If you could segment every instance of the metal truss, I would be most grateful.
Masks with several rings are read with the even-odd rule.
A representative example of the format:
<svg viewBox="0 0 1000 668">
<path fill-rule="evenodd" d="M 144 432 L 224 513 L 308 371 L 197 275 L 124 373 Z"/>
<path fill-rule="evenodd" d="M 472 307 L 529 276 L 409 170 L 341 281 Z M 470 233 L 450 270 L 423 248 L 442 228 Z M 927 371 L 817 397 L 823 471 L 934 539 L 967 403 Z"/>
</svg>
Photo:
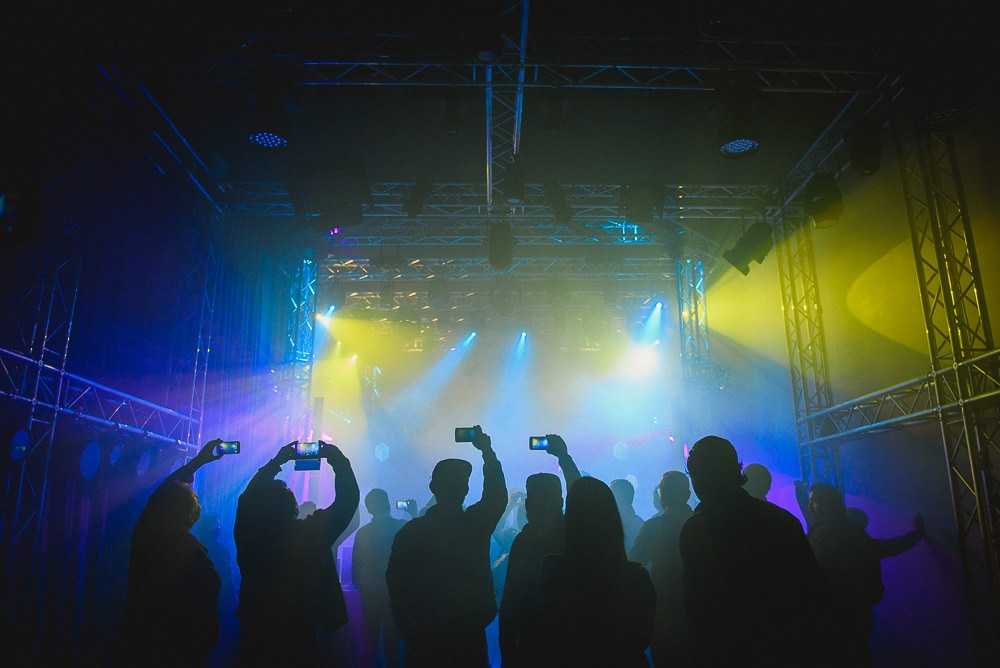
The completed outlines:
<svg viewBox="0 0 1000 668">
<path fill-rule="evenodd" d="M 770 209 L 767 214 L 773 228 L 778 262 L 781 297 L 797 431 L 800 465 L 803 476 L 811 481 L 826 481 L 840 486 L 839 453 L 836 443 L 813 443 L 818 435 L 816 422 L 807 419 L 833 404 L 823 322 L 817 282 L 812 232 L 808 224 L 804 224 L 801 213 L 790 210 Z"/>
<path fill-rule="evenodd" d="M 287 434 L 289 438 L 299 438 L 309 431 L 312 422 L 309 402 L 314 356 L 315 323 L 317 304 L 318 265 L 310 252 L 296 261 L 291 273 L 288 303 L 286 337 L 286 366 L 284 372 L 285 397 L 288 413 Z"/>
<path fill-rule="evenodd" d="M 678 258 L 675 262 L 675 280 L 677 300 L 679 336 L 681 349 L 681 357 L 685 378 L 693 378 L 706 370 L 710 371 L 715 367 L 712 362 L 709 338 L 704 262 L 700 259 Z"/>
<path fill-rule="evenodd" d="M 833 45 L 715 40 L 702 40 L 672 63 L 662 63 L 663 53 L 635 54 L 635 43 L 629 45 L 629 52 L 616 59 L 606 43 L 595 43 L 588 51 L 612 56 L 609 62 L 590 63 L 524 62 L 524 84 L 516 77 L 506 77 L 501 81 L 487 82 L 486 72 L 490 65 L 485 63 L 460 63 L 437 60 L 412 61 L 403 58 L 369 59 L 311 59 L 303 61 L 303 86 L 471 87 L 499 86 L 533 88 L 631 90 L 640 91 L 715 91 L 723 73 L 733 69 L 748 71 L 758 82 L 763 93 L 843 94 L 876 89 L 883 85 L 889 75 L 865 66 L 835 67 L 819 63 L 850 62 L 856 60 L 848 52 Z"/>
<path fill-rule="evenodd" d="M 201 302 L 193 368 L 191 392 L 188 415 L 192 418 L 188 423 L 186 442 L 196 445 L 202 443 L 202 432 L 205 414 L 204 409 L 207 390 L 208 368 L 211 351 L 215 306 L 218 290 L 221 268 L 210 246 L 205 263 L 205 275 L 201 290 Z"/>
</svg>

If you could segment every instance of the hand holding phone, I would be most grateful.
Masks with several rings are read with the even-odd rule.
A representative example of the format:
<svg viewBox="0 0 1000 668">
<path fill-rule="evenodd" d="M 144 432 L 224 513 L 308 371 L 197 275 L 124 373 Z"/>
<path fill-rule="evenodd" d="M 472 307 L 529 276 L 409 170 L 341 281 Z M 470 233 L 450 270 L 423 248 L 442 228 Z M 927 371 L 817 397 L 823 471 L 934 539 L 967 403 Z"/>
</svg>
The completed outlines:
<svg viewBox="0 0 1000 668">
<path fill-rule="evenodd" d="M 459 427 L 455 428 L 455 443 L 470 443 L 474 442 L 478 435 L 482 434 L 481 427 L 477 426 L 473 427 Z"/>
<path fill-rule="evenodd" d="M 320 441 L 304 442 L 297 442 L 294 443 L 294 450 L 295 470 L 318 470 L 320 467 L 319 457 L 320 457 Z"/>
<path fill-rule="evenodd" d="M 529 439 L 529 450 L 548 450 L 549 446 L 549 442 L 547 436 L 531 436 Z"/>
</svg>

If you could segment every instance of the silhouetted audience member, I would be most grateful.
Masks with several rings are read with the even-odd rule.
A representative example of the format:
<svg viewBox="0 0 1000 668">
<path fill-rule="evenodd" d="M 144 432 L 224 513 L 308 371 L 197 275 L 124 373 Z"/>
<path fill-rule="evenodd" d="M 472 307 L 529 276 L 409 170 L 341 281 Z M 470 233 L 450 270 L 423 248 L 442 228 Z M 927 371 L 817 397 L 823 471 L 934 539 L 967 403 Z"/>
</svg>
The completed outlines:
<svg viewBox="0 0 1000 668">
<path fill-rule="evenodd" d="M 392 617 L 386 580 L 386 571 L 393 542 L 396 535 L 407 521 L 392 517 L 388 494 L 383 489 L 374 489 L 365 496 L 365 506 L 372 517 L 372 521 L 358 530 L 354 540 L 352 564 L 352 580 L 361 593 L 364 621 L 365 643 L 362 664 L 366 666 L 382 665 L 388 667 L 399 666 L 399 640 Z"/>
<path fill-rule="evenodd" d="M 200 504 L 192 485 L 194 473 L 204 465 L 222 457 L 215 452 L 220 440 L 212 440 L 205 444 L 194 458 L 171 474 L 151 495 L 133 531 L 128 574 L 123 664 L 141 666 L 202 666 L 218 640 L 218 602 L 220 579 L 206 550 L 190 532 L 200 515 Z"/>
<path fill-rule="evenodd" d="M 624 479 L 616 479 L 609 484 L 620 514 L 623 527 L 626 551 L 630 550 L 636 539 L 644 523 L 643 519 L 636 513 L 633 506 L 635 490 L 631 482 Z"/>
<path fill-rule="evenodd" d="M 536 636 L 539 625 L 541 569 L 545 556 L 563 553 L 565 537 L 562 484 L 557 476 L 547 473 L 538 473 L 528 477 L 526 485 L 527 493 L 524 505 L 528 522 L 514 540 L 510 552 L 508 571 L 500 608 L 500 644 L 504 667 L 508 668 L 526 664 L 525 656 L 532 656 L 538 650 L 531 647 L 548 639 Z M 547 452 L 557 458 L 568 489 L 581 477 L 578 468 L 569 454 L 564 440 L 558 435 L 549 434 Z"/>
<path fill-rule="evenodd" d="M 463 511 L 462 504 L 468 493 L 472 466 L 465 460 L 448 459 L 438 462 L 432 473 L 430 487 L 437 503 L 401 529 L 394 541 L 386 574 L 394 618 L 405 643 L 405 660 L 408 668 L 439 666 L 486 667 L 488 660 L 484 629 L 495 616 L 497 609 L 489 561 L 490 538 L 507 504 L 507 490 L 502 468 L 492 448 L 489 436 L 478 429 L 473 445 L 482 452 L 484 482 L 481 500 Z"/>
<path fill-rule="evenodd" d="M 871 666 L 870 638 L 873 627 L 873 608 L 882 598 L 884 591 L 880 563 L 881 558 L 899 555 L 915 546 L 924 536 L 923 520 L 919 515 L 915 518 L 913 530 L 897 538 L 877 540 L 868 535 L 864 527 L 848 514 L 842 493 L 835 487 L 825 484 L 817 484 L 812 487 L 809 506 L 813 520 L 808 537 L 819 564 L 829 581 L 832 593 L 834 638 L 831 650 L 835 652 L 840 666 Z"/>
<path fill-rule="evenodd" d="M 570 487 L 567 497 L 565 521 L 565 550 L 563 555 L 549 556 L 544 561 L 541 587 L 542 605 L 538 616 L 539 636 L 544 639 L 528 658 L 528 665 L 578 667 L 647 667 L 645 651 L 650 642 L 655 614 L 655 592 L 648 572 L 641 565 L 627 561 L 621 519 L 610 487 L 596 479 L 584 476 Z"/>
<path fill-rule="evenodd" d="M 688 501 L 692 492 L 686 475 L 679 471 L 667 471 L 658 485 L 660 502 L 663 506 L 663 513 L 645 522 L 630 554 L 631 560 L 651 566 L 651 574 L 657 596 L 656 622 L 651 646 L 654 665 L 682 668 L 692 665 L 691 661 L 683 593 L 683 569 L 679 545 L 681 529 L 692 514 Z"/>
<path fill-rule="evenodd" d="M 680 549 L 684 570 L 685 600 L 695 662 L 699 666 L 804 666 L 826 646 L 818 636 L 829 601 L 823 577 L 799 521 L 783 509 L 752 497 L 741 487 L 745 482 L 735 449 L 730 442 L 714 435 L 700 439 L 689 452 L 688 467 L 694 489 L 702 504 L 681 530 Z"/>
<path fill-rule="evenodd" d="M 327 651 L 330 634 L 347 621 L 346 608 L 331 547 L 350 522 L 359 504 L 358 486 L 349 461 L 337 447 L 321 442 L 320 456 L 328 462 L 335 474 L 335 501 L 327 508 L 317 510 L 304 520 L 297 520 L 298 508 L 294 495 L 284 482 L 275 479 L 283 464 L 295 458 L 295 443 L 281 448 L 273 459 L 257 472 L 239 499 L 234 533 L 242 579 L 238 613 L 241 625 L 240 666 L 315 665 Z"/>
<path fill-rule="evenodd" d="M 761 464 L 754 463 L 744 467 L 743 473 L 747 480 L 743 487 L 751 497 L 764 501 L 768 501 L 767 496 L 772 485 L 772 476 L 769 470 Z"/>
</svg>

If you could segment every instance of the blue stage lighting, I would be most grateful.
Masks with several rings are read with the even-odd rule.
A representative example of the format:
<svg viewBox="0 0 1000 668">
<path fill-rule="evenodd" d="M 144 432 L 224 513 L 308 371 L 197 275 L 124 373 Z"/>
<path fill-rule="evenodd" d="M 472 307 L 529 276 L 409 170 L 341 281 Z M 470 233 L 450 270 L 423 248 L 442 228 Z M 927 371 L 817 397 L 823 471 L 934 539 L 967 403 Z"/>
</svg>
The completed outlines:
<svg viewBox="0 0 1000 668">
<path fill-rule="evenodd" d="M 723 155 L 735 157 L 749 154 L 757 150 L 760 145 L 759 141 L 748 138 L 738 138 L 726 142 L 721 145 L 720 149 Z"/>
<path fill-rule="evenodd" d="M 248 137 L 250 142 L 255 145 L 265 149 L 277 149 L 286 147 L 288 144 L 288 139 L 274 132 L 263 130 L 251 132 Z"/>
<path fill-rule="evenodd" d="M 466 338 L 463 342 L 463 345 L 466 346 L 470 345 L 473 341 L 477 335 L 477 332 L 473 331 Z"/>
</svg>

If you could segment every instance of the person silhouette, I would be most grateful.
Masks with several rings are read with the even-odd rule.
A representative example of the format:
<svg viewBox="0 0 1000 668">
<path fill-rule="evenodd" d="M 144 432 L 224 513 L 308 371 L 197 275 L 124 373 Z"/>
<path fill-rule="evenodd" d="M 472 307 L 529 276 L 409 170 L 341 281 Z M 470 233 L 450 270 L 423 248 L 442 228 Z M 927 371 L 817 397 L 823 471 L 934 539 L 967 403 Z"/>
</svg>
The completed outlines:
<svg viewBox="0 0 1000 668">
<path fill-rule="evenodd" d="M 545 641 L 533 644 L 526 665 L 568 667 L 635 667 L 647 665 L 645 653 L 651 639 L 655 610 L 655 592 L 648 572 L 639 564 L 627 561 L 621 518 L 611 488 L 595 478 L 582 477 L 570 487 L 567 497 L 565 520 L 565 546 L 563 554 L 547 556 L 543 563 L 541 581 L 541 607 L 537 618 L 538 636 Z"/>
<path fill-rule="evenodd" d="M 391 550 L 386 577 L 394 619 L 405 644 L 405 661 L 408 668 L 449 665 L 473 668 L 486 666 L 488 661 L 485 628 L 496 615 L 497 609 L 489 558 L 491 536 L 507 505 L 507 490 L 502 467 L 492 448 L 490 437 L 477 426 L 473 445 L 482 452 L 484 481 L 481 499 L 463 511 L 462 505 L 468 493 L 472 465 L 465 460 L 447 459 L 437 462 L 429 486 L 437 502 L 423 515 L 407 523 L 397 534 Z"/>
<path fill-rule="evenodd" d="M 352 520 L 359 503 L 359 490 L 350 462 L 336 446 L 320 442 L 320 457 L 327 461 L 335 473 L 335 500 L 329 507 L 317 510 L 305 519 L 299 520 L 295 496 L 283 481 L 275 479 L 282 465 L 294 459 L 296 442 L 279 448 L 278 453 L 255 474 L 238 500 L 234 534 L 242 580 L 238 608 L 241 631 L 238 666 L 315 665 L 326 651 L 330 635 L 347 622 L 346 607 L 331 547 Z"/>
<path fill-rule="evenodd" d="M 743 473 L 747 480 L 743 487 L 751 497 L 764 501 L 768 501 L 767 496 L 770 490 L 772 483 L 772 476 L 769 470 L 761 464 L 754 463 L 744 467 Z"/>
<path fill-rule="evenodd" d="M 678 470 L 664 473 L 658 486 L 662 513 L 644 523 L 630 555 L 631 560 L 651 567 L 651 574 L 657 598 L 656 619 L 651 647 L 654 665 L 682 668 L 691 665 L 691 661 L 683 593 L 683 573 L 679 545 L 681 529 L 693 513 L 688 503 L 691 493 L 690 484 L 686 475 Z"/>
<path fill-rule="evenodd" d="M 317 509 L 316 503 L 312 501 L 303 501 L 298 507 L 297 519 L 303 520 L 312 515 Z"/>
<path fill-rule="evenodd" d="M 833 610 L 833 632 L 835 640 L 832 648 L 841 664 L 862 667 L 871 665 L 870 639 L 873 628 L 873 608 L 881 599 L 884 593 L 880 563 L 881 559 L 898 555 L 914 547 L 925 535 L 922 516 L 915 516 L 913 530 L 897 538 L 878 540 L 868 535 L 863 524 L 848 512 L 841 491 L 830 485 L 820 483 L 812 486 L 809 502 L 813 522 L 810 526 L 808 538 L 821 568 L 831 583 Z"/>
<path fill-rule="evenodd" d="M 223 441 L 216 439 L 205 443 L 195 457 L 172 473 L 154 490 L 142 512 L 133 531 L 128 572 L 124 637 L 123 662 L 131 665 L 192 666 L 204 665 L 217 641 L 219 630 L 217 608 L 221 582 L 217 571 L 204 546 L 192 535 L 191 530 L 201 514 L 199 499 L 192 486 L 194 475 L 201 467 L 220 458 L 215 448 Z"/>
<path fill-rule="evenodd" d="M 393 540 L 406 521 L 392 517 L 388 494 L 383 489 L 373 489 L 365 497 L 365 507 L 372 516 L 372 521 L 359 529 L 355 535 L 352 562 L 352 580 L 361 593 L 364 621 L 365 642 L 363 649 L 362 665 L 394 667 L 399 665 L 399 640 L 392 617 L 385 575 Z"/>
<path fill-rule="evenodd" d="M 630 550 L 636 539 L 644 521 L 635 511 L 633 506 L 635 490 L 631 482 L 624 479 L 616 479 L 609 484 L 620 514 L 623 527 L 626 551 Z"/>
<path fill-rule="evenodd" d="M 546 640 L 533 634 L 538 627 L 538 615 L 541 604 L 540 598 L 541 570 L 543 560 L 547 555 L 563 553 L 565 535 L 562 486 L 558 477 L 548 473 L 538 473 L 528 477 L 526 483 L 527 494 L 524 505 L 528 522 L 514 540 L 510 551 L 507 576 L 499 612 L 501 653 L 504 667 L 515 667 L 524 663 L 534 652 L 532 645 Z M 557 458 L 568 490 L 581 476 L 563 440 L 559 435 L 549 434 L 547 453 Z"/>
<path fill-rule="evenodd" d="M 752 498 L 742 487 L 745 481 L 735 448 L 730 442 L 717 436 L 705 436 L 691 448 L 687 464 L 694 490 L 702 503 L 680 531 L 680 552 L 684 570 L 684 594 L 694 658 L 698 666 L 802 666 L 804 657 L 812 655 L 822 645 L 820 634 L 829 601 L 823 577 L 799 521 L 778 506 Z"/>
</svg>

